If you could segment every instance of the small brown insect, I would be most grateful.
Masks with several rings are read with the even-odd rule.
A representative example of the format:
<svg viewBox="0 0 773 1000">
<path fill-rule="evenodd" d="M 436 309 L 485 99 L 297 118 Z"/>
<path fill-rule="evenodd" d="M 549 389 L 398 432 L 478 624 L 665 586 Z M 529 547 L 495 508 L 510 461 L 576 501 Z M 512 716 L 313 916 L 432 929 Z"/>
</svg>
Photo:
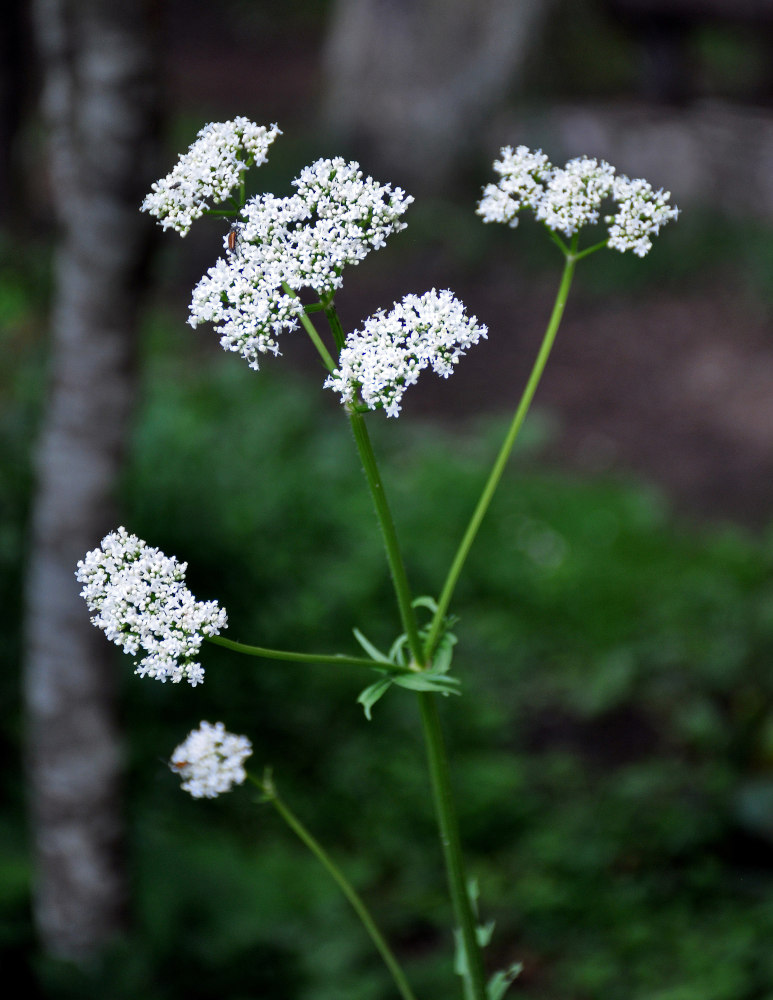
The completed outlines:
<svg viewBox="0 0 773 1000">
<path fill-rule="evenodd" d="M 227 241 L 227 248 L 231 251 L 235 250 L 237 241 L 237 230 L 233 227 L 228 234 Z"/>
</svg>

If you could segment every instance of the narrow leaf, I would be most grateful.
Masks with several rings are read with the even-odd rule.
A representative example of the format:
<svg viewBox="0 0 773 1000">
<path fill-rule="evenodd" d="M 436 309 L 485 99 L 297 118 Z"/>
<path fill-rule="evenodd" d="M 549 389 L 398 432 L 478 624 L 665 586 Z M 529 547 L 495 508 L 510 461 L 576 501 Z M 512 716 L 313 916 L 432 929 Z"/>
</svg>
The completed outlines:
<svg viewBox="0 0 773 1000">
<path fill-rule="evenodd" d="M 458 679 L 442 675 L 438 675 L 428 671 L 423 672 L 400 674 L 392 677 L 393 683 L 408 689 L 418 691 L 431 691 L 446 694 L 460 694 Z"/>
<path fill-rule="evenodd" d="M 404 650 L 407 644 L 407 635 L 402 633 L 395 641 L 390 649 L 389 656 L 390 662 L 398 664 L 402 666 L 406 666 L 404 652 Z"/>
<path fill-rule="evenodd" d="M 376 661 L 387 664 L 392 661 L 379 650 L 355 627 L 352 632 L 358 642 L 369 656 Z"/>
<path fill-rule="evenodd" d="M 485 947 L 489 945 L 495 928 L 495 921 L 492 920 L 484 925 L 478 925 L 476 928 L 476 935 L 477 941 L 480 947 Z"/>
<path fill-rule="evenodd" d="M 436 650 L 433 660 L 433 668 L 440 673 L 447 673 L 451 666 L 453 655 L 453 649 L 457 642 L 456 636 L 451 633 L 446 633 L 441 640 Z"/>
<path fill-rule="evenodd" d="M 518 962 L 511 965 L 507 970 L 494 973 L 487 984 L 487 994 L 488 1000 L 501 1000 L 509 987 L 522 970 L 522 963 Z"/>
<path fill-rule="evenodd" d="M 357 702 L 363 705 L 365 715 L 368 720 L 371 720 L 371 710 L 373 705 L 384 695 L 391 685 L 394 680 L 390 677 L 380 679 L 362 691 L 358 697 Z"/>
</svg>

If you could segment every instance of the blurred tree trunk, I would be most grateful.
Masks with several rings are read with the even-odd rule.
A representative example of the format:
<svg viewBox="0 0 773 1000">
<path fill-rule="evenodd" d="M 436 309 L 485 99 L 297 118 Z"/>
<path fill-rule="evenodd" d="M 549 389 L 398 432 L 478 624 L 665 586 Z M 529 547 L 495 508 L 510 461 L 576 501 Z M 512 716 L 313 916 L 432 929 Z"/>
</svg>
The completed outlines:
<svg viewBox="0 0 773 1000">
<path fill-rule="evenodd" d="M 427 187 L 452 177 L 468 152 L 478 146 L 493 112 L 498 109 L 510 86 L 517 82 L 552 0 L 335 0 L 325 55 L 326 89 L 323 105 L 328 121 L 341 137 L 365 149 L 381 168 L 393 170 L 395 179 Z"/>
<path fill-rule="evenodd" d="M 0 33 L 0 225 L 7 226 L 21 223 L 20 203 L 24 201 L 19 195 L 20 182 L 16 144 L 17 136 L 32 93 L 31 75 L 28 71 L 29 61 L 29 30 L 27 12 L 21 0 L 5 0 L 3 14 L 3 29 Z"/>
<path fill-rule="evenodd" d="M 127 882 L 123 850 L 120 738 L 116 715 L 112 649 L 90 623 L 73 574 L 76 563 L 114 523 L 112 500 L 135 389 L 133 365 L 139 290 L 149 228 L 138 207 L 149 176 L 155 126 L 155 58 L 143 0 L 35 0 L 34 19 L 43 77 L 43 109 L 49 133 L 51 197 L 61 229 L 54 279 L 48 400 L 36 456 L 37 490 L 33 503 L 26 603 L 25 683 L 28 793 L 35 858 L 35 918 L 45 949 L 56 956 L 85 960 L 125 927 L 127 908 Z"/>
</svg>

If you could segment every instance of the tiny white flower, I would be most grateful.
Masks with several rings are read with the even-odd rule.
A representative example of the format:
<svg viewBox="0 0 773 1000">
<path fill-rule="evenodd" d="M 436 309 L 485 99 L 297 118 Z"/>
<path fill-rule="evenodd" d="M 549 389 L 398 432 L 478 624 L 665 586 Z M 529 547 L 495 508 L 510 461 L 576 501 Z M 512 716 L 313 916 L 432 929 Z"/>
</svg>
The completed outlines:
<svg viewBox="0 0 773 1000">
<path fill-rule="evenodd" d="M 278 335 L 296 328 L 304 308 L 297 294 L 308 289 L 320 298 L 341 288 L 343 267 L 359 263 L 373 250 L 383 246 L 387 236 L 406 227 L 400 218 L 413 199 L 402 191 L 363 177 L 357 163 L 337 159 L 322 159 L 305 168 L 294 182 L 295 194 L 281 198 L 268 193 L 252 199 L 244 206 L 229 253 L 215 263 L 194 289 L 188 322 L 194 327 L 203 322 L 213 322 L 224 349 L 240 353 L 254 370 L 258 368 L 260 354 L 279 354 Z"/>
<path fill-rule="evenodd" d="M 223 722 L 212 724 L 203 720 L 198 730 L 194 730 L 173 752 L 169 767 L 182 777 L 182 788 L 196 798 L 213 798 L 246 780 L 244 762 L 252 753 L 252 745 L 247 737 L 226 732 Z"/>
<path fill-rule="evenodd" d="M 81 592 L 92 615 L 91 620 L 112 641 L 130 655 L 136 655 L 142 650 L 147 654 L 135 662 L 136 674 L 176 683 L 186 678 L 193 687 L 204 680 L 204 670 L 196 659 L 204 636 L 216 635 L 227 626 L 227 613 L 215 601 L 201 602 L 196 600 L 184 583 L 187 564 L 170 557 L 120 527 L 103 538 L 101 547 L 89 552 L 77 565 L 76 579 L 85 586 Z"/>
<path fill-rule="evenodd" d="M 420 370 L 429 367 L 446 379 L 468 348 L 487 336 L 487 326 L 477 324 L 477 317 L 467 317 L 464 306 L 449 290 L 437 291 L 433 289 L 422 296 L 408 295 L 387 314 L 382 309 L 366 320 L 362 330 L 357 330 L 348 335 L 338 361 L 338 367 L 326 380 L 323 385 L 341 394 L 342 403 L 351 404 L 360 399 L 370 409 L 384 408 L 389 417 L 399 416 L 401 398 L 407 386 L 416 383 Z"/>
<path fill-rule="evenodd" d="M 276 124 L 270 127 L 260 126 L 243 117 L 238 117 L 231 121 L 209 124 L 200 130 L 196 139 L 169 174 L 151 185 L 151 191 L 143 201 L 141 209 L 157 217 L 164 229 L 173 228 L 185 236 L 194 220 L 200 217 L 214 204 L 221 204 L 241 182 L 244 172 L 252 165 L 259 166 L 266 162 L 268 148 L 281 132 Z"/>
<path fill-rule="evenodd" d="M 582 227 L 599 222 L 601 204 L 610 200 L 617 203 L 616 213 L 603 216 L 609 228 L 608 246 L 621 252 L 629 250 L 642 257 L 651 249 L 651 236 L 656 235 L 662 226 L 678 216 L 678 209 L 668 204 L 671 194 L 661 190 L 656 192 L 646 180 L 616 176 L 614 167 L 602 160 L 581 157 L 571 160 L 562 168 L 554 167 L 540 150 L 533 152 L 523 145 L 514 150 L 508 146 L 501 149 L 501 159 L 494 162 L 493 167 L 500 176 L 498 183 L 486 185 L 476 211 L 487 222 L 504 222 L 515 228 L 521 209 L 533 209 L 536 218 L 553 231 L 572 238 Z"/>
</svg>

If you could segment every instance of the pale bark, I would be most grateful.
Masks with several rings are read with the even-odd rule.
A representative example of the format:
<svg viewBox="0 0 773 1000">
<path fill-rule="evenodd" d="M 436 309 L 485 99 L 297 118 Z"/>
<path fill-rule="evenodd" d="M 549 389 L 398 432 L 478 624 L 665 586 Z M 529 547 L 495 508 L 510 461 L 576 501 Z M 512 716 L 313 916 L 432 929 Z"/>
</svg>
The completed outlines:
<svg viewBox="0 0 773 1000">
<path fill-rule="evenodd" d="M 36 457 L 37 487 L 32 509 L 29 570 L 26 588 L 26 649 L 27 775 L 35 866 L 34 913 L 44 947 L 53 954 L 78 960 L 92 955 L 126 926 L 127 880 L 122 854 L 121 747 L 116 717 L 114 663 L 108 644 L 90 624 L 74 573 L 76 563 L 113 523 L 113 498 L 134 392 L 133 362 L 140 272 L 145 257 L 148 225 L 137 209 L 148 178 L 153 124 L 153 59 L 143 5 L 135 0 L 35 0 L 35 27 L 43 68 L 43 109 L 50 136 L 50 197 L 62 228 L 55 269 L 48 399 Z"/>
<path fill-rule="evenodd" d="M 378 164 L 420 184 L 451 177 L 469 150 L 476 148 L 490 115 L 498 110 L 509 89 L 516 85 L 552 0 L 336 0 L 325 52 L 326 90 L 323 103 L 327 120 L 343 139 L 363 147 Z"/>
</svg>

